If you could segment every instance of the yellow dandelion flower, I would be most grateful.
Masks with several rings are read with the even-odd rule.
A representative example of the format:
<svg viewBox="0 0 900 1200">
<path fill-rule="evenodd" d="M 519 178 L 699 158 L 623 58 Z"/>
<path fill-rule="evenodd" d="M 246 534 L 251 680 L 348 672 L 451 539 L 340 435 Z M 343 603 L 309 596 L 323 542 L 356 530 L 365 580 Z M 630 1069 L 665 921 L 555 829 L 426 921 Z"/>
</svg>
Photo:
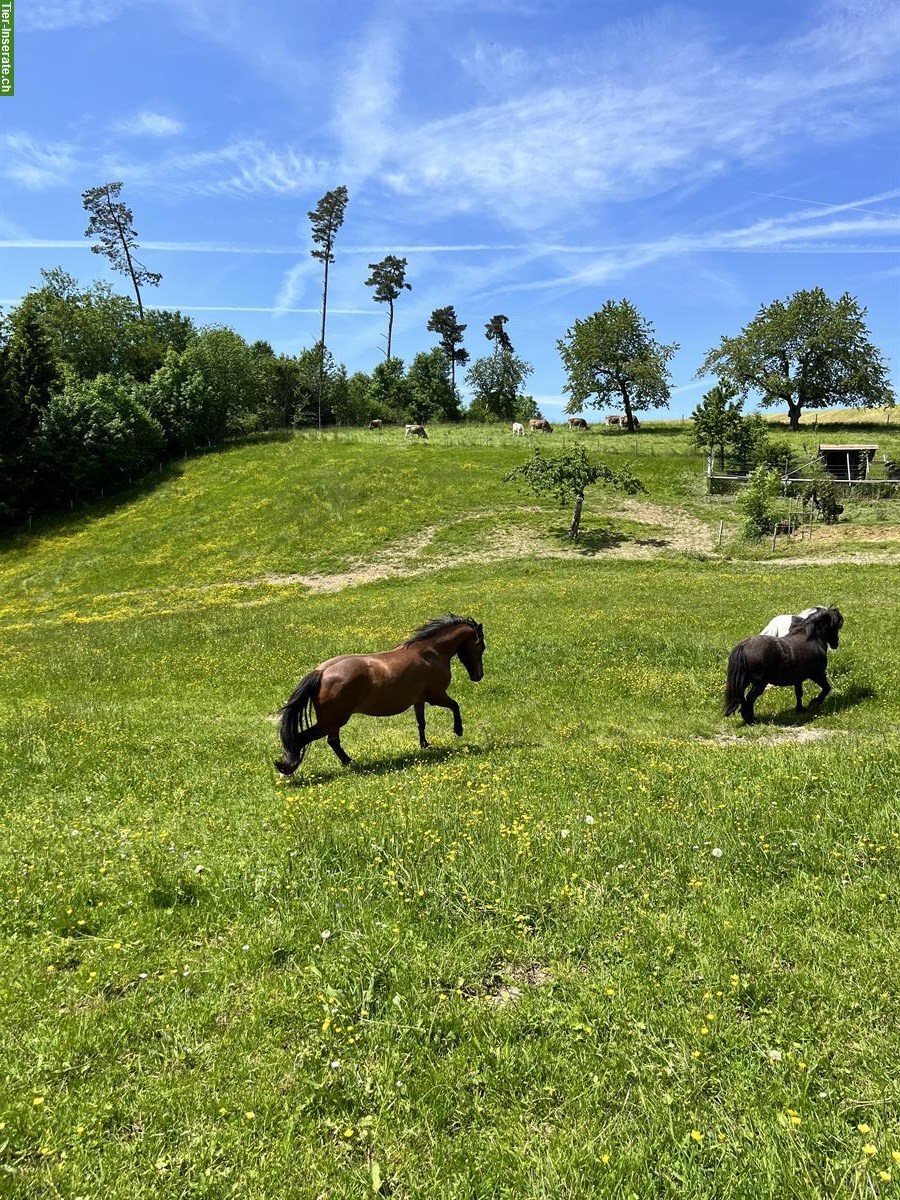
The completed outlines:
<svg viewBox="0 0 900 1200">
<path fill-rule="evenodd" d="M 255 1120 L 255 1112 L 251 1110 L 246 1110 L 243 1115 L 246 1120 Z"/>
<path fill-rule="evenodd" d="M 45 1097 L 42 1095 L 37 1095 L 33 1097 L 32 1105 L 39 1106 L 43 1105 L 45 1101 Z"/>
<path fill-rule="evenodd" d="M 870 1125 L 863 1123 L 857 1124 L 857 1129 L 859 1133 L 865 1135 L 871 1133 L 872 1129 Z"/>
<path fill-rule="evenodd" d="M 703 1138 L 703 1133 L 697 1129 L 691 1131 L 690 1138 L 697 1143 L 702 1142 Z"/>
<path fill-rule="evenodd" d="M 892 1151 L 892 1160 L 899 1163 L 900 1163 L 900 1151 L 896 1150 Z"/>
<path fill-rule="evenodd" d="M 885 1170 L 881 1170 L 879 1173 L 879 1179 L 883 1182 L 890 1182 L 892 1179 L 892 1172 Z"/>
<path fill-rule="evenodd" d="M 864 1155 L 869 1156 L 874 1156 L 877 1152 L 877 1148 L 874 1144 L 868 1143 L 862 1147 L 862 1151 Z"/>
<path fill-rule="evenodd" d="M 604 1164 L 608 1164 L 610 1161 L 610 1156 L 608 1153 L 604 1153 L 601 1157 L 601 1162 Z"/>
</svg>

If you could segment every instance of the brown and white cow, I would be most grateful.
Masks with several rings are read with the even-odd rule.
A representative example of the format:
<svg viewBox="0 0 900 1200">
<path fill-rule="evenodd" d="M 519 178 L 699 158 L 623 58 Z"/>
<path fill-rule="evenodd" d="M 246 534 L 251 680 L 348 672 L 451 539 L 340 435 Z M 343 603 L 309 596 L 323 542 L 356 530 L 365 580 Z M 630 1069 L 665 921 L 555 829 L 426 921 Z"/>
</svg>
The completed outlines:
<svg viewBox="0 0 900 1200">
<path fill-rule="evenodd" d="M 405 427 L 405 437 L 415 436 L 427 439 L 427 433 L 424 426 L 420 424 L 407 424 Z"/>
<path fill-rule="evenodd" d="M 540 418 L 532 418 L 529 422 L 529 426 L 532 433 L 539 431 L 550 433 L 552 432 L 552 426 L 546 419 Z"/>
<path fill-rule="evenodd" d="M 382 420 L 378 419 L 374 419 L 369 422 L 368 428 L 371 430 L 377 429 L 380 430 L 383 424 Z"/>
<path fill-rule="evenodd" d="M 585 418 L 577 417 L 570 417 L 568 420 L 568 425 L 572 428 L 584 430 L 588 430 L 588 423 Z"/>
</svg>

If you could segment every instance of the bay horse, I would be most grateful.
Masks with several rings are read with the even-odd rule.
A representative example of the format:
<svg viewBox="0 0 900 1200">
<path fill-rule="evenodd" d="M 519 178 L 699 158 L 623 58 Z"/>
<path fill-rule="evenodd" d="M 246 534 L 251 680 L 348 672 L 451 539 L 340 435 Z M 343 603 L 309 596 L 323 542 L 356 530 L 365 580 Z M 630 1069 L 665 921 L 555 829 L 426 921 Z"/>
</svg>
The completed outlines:
<svg viewBox="0 0 900 1200">
<path fill-rule="evenodd" d="M 396 715 L 414 707 L 421 748 L 429 746 L 425 734 L 425 703 L 452 711 L 454 734 L 462 736 L 463 727 L 459 704 L 446 693 L 451 680 L 451 660 L 457 655 L 474 683 L 483 679 L 484 627 L 472 618 L 448 614 L 419 627 L 412 636 L 394 649 L 381 653 L 341 655 L 323 662 L 303 678 L 281 711 L 280 736 L 285 755 L 273 765 L 284 775 L 292 775 L 302 761 L 310 743 L 324 736 L 343 766 L 352 762 L 340 744 L 340 731 L 354 713 L 382 717 Z"/>
<path fill-rule="evenodd" d="M 821 690 L 811 703 L 819 706 L 832 689 L 826 675 L 828 647 L 837 649 L 844 618 L 837 608 L 816 609 L 807 619 L 794 621 L 790 632 L 780 637 L 755 635 L 739 643 L 729 654 L 724 707 L 724 714 L 729 717 L 739 709 L 745 722 L 751 724 L 755 722 L 754 704 L 768 685 L 795 687 L 796 712 L 803 712 L 803 682 L 808 679 L 818 684 Z"/>
</svg>

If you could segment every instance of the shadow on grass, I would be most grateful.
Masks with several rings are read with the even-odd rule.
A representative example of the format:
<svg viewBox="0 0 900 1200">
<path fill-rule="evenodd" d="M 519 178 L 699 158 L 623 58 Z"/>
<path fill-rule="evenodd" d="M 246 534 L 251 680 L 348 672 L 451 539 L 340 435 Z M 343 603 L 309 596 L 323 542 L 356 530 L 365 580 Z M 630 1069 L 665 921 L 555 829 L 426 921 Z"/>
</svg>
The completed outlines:
<svg viewBox="0 0 900 1200">
<path fill-rule="evenodd" d="M 197 448 L 187 456 L 167 459 L 130 484 L 113 485 L 109 495 L 76 500 L 74 509 L 68 508 L 64 500 L 56 510 L 35 513 L 31 527 L 25 522 L 0 529 L 0 552 L 18 549 L 26 549 L 46 537 L 62 532 L 66 534 L 79 533 L 95 522 L 115 512 L 121 507 L 153 492 L 162 484 L 181 478 L 188 460 L 226 452 L 253 444 L 291 441 L 295 432 L 292 428 L 253 434 L 213 445 L 207 448 Z"/>
<path fill-rule="evenodd" d="M 376 758 L 355 758 L 349 767 L 341 767 L 336 760 L 332 769 L 321 769 L 304 774 L 305 762 L 288 781 L 289 786 L 305 787 L 332 781 L 350 773 L 358 776 L 377 777 L 394 774 L 411 768 L 418 764 L 434 764 L 461 757 L 477 757 L 500 750 L 526 749 L 534 743 L 518 740 L 509 740 L 493 743 L 488 747 L 465 741 L 455 745 L 439 746 L 430 745 L 427 749 L 415 749 L 411 751 L 387 754 Z M 329 756 L 333 752 L 323 745 Z"/>
<path fill-rule="evenodd" d="M 811 705 L 809 699 L 804 700 L 807 705 L 806 711 L 798 714 L 793 708 L 788 711 L 756 718 L 759 725 L 771 725 L 785 727 L 802 727 L 817 719 L 821 715 L 832 715 L 851 709 L 867 700 L 874 698 L 876 694 L 872 688 L 853 685 L 841 691 L 832 691 L 821 706 Z"/>
<path fill-rule="evenodd" d="M 636 547 L 663 550 L 671 545 L 665 538 L 640 537 L 610 528 L 588 529 L 582 528 L 576 541 L 572 542 L 568 537 L 568 526 L 551 526 L 550 533 L 561 545 L 577 554 L 589 557 L 628 545 Z"/>
<path fill-rule="evenodd" d="M 831 421 L 823 420 L 817 424 L 812 421 L 802 421 L 798 434 L 821 435 L 821 440 L 828 441 L 832 435 L 845 435 L 858 434 L 890 436 L 900 433 L 900 418 L 889 422 L 861 419 L 841 420 Z M 790 432 L 789 421 L 785 418 L 767 421 L 767 427 L 771 430 L 779 432 Z"/>
</svg>

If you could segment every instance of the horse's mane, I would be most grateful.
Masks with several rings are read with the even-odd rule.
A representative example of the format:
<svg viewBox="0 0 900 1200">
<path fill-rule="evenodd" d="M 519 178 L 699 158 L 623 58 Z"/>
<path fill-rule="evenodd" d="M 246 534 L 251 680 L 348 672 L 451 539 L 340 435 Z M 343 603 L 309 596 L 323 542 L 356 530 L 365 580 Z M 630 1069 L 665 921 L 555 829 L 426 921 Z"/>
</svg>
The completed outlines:
<svg viewBox="0 0 900 1200">
<path fill-rule="evenodd" d="M 805 633 L 808 641 L 822 636 L 823 630 L 834 629 L 840 629 L 843 624 L 843 618 L 838 609 L 832 608 L 820 608 L 808 617 L 803 619 L 802 623 L 798 625 L 797 633 Z"/>
<path fill-rule="evenodd" d="M 461 617 L 452 613 L 433 619 L 426 624 L 416 629 L 413 635 L 402 644 L 406 646 L 428 639 L 444 629 L 464 624 L 469 626 L 477 631 L 479 625 L 473 618 Z"/>
<path fill-rule="evenodd" d="M 830 610 L 823 607 L 817 607 L 815 611 L 808 616 L 793 619 L 789 632 L 796 634 L 805 635 L 808 641 L 817 636 L 822 619 Z"/>
</svg>

